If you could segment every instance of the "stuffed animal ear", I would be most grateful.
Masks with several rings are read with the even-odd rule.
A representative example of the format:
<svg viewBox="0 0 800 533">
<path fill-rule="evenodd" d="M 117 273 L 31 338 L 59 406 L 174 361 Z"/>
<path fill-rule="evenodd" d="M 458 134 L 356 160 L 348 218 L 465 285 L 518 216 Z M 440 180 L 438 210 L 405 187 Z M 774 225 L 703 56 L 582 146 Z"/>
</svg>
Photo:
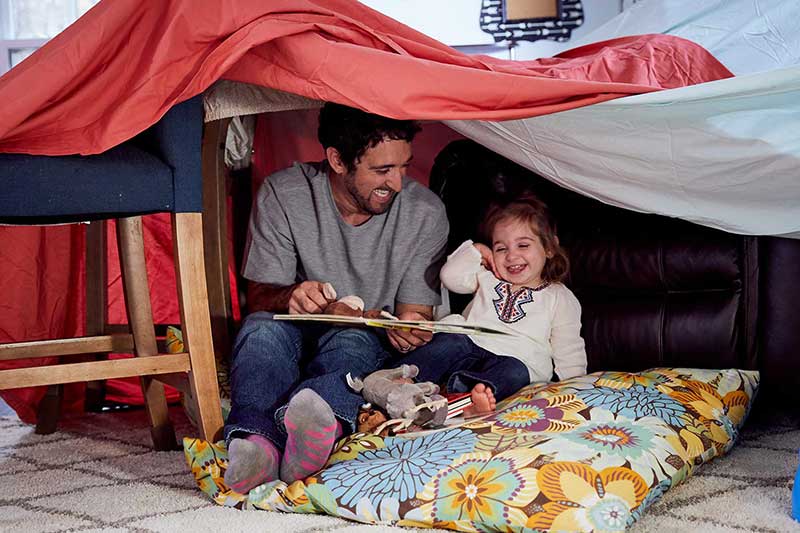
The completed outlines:
<svg viewBox="0 0 800 533">
<path fill-rule="evenodd" d="M 350 295 L 328 304 L 323 311 L 324 314 L 329 314 L 341 316 L 361 317 L 363 312 L 364 304 L 363 300 L 357 296 L 354 295 Z"/>
<path fill-rule="evenodd" d="M 324 282 L 322 286 L 322 292 L 324 297 L 329 301 L 333 301 L 337 299 L 337 294 L 332 284 L 328 282 Z"/>
<path fill-rule="evenodd" d="M 437 394 L 440 390 L 439 386 L 431 382 L 421 382 L 417 384 L 422 391 L 426 396 Z"/>
<path fill-rule="evenodd" d="M 364 382 L 359 378 L 353 378 L 349 372 L 348 372 L 346 376 L 346 380 L 348 384 L 348 386 L 356 392 L 361 392 L 364 388 Z"/>
<path fill-rule="evenodd" d="M 407 378 L 414 378 L 418 375 L 419 371 L 418 367 L 412 364 L 412 365 L 403 364 L 401 368 L 402 370 L 402 377 Z"/>
</svg>

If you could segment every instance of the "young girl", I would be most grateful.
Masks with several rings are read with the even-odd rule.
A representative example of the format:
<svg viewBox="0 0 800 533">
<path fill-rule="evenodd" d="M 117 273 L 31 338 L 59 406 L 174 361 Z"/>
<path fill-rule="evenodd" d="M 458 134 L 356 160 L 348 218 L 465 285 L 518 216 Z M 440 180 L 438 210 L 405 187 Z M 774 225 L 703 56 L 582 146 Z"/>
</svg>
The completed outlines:
<svg viewBox="0 0 800 533">
<path fill-rule="evenodd" d="M 449 315 L 444 321 L 488 326 L 509 331 L 509 336 L 436 334 L 432 341 L 404 357 L 401 362 L 419 366 L 419 381 L 446 382 L 447 393 L 471 391 L 473 406 L 467 415 L 494 410 L 495 403 L 534 381 L 551 381 L 554 371 L 561 380 L 586 373 L 587 361 L 583 340 L 580 334 L 580 304 L 572 292 L 560 282 L 568 272 L 568 260 L 559 243 L 546 206 L 535 197 L 525 196 L 506 205 L 490 207 L 483 225 L 483 233 L 490 238 L 491 248 L 467 240 L 449 256 L 441 272 L 442 283 L 451 292 L 476 294 L 462 315 Z"/>
</svg>

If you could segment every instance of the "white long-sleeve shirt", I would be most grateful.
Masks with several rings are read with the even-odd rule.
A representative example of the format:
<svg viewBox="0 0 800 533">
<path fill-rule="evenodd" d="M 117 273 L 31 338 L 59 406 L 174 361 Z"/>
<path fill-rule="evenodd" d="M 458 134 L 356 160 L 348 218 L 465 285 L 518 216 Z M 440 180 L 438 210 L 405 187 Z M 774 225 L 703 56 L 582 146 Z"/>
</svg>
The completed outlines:
<svg viewBox="0 0 800 533">
<path fill-rule="evenodd" d="M 451 292 L 476 295 L 461 315 L 450 315 L 442 320 L 454 323 L 462 322 L 508 330 L 515 334 L 506 336 L 492 335 L 470 335 L 471 339 L 479 346 L 496 354 L 516 357 L 528 367 L 531 381 L 550 381 L 554 369 L 561 380 L 587 373 L 587 360 L 584 341 L 580 335 L 581 305 L 570 289 L 560 283 L 552 283 L 538 290 L 526 287 L 513 291 L 511 284 L 497 278 L 481 265 L 481 255 L 469 239 L 451 254 L 441 272 L 442 283 Z"/>
</svg>

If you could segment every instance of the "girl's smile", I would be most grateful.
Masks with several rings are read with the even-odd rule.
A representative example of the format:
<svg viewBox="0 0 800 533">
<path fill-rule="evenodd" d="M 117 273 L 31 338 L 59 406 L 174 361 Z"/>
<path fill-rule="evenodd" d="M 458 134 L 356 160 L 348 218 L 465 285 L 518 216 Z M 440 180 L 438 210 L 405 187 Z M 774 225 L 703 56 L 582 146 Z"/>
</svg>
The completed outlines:
<svg viewBox="0 0 800 533">
<path fill-rule="evenodd" d="M 495 266 L 500 277 L 511 284 L 515 290 L 522 286 L 535 288 L 542 284 L 542 274 L 548 255 L 534 229 L 530 225 L 515 219 L 507 219 L 499 221 L 493 230 L 493 239 L 492 250 Z"/>
</svg>

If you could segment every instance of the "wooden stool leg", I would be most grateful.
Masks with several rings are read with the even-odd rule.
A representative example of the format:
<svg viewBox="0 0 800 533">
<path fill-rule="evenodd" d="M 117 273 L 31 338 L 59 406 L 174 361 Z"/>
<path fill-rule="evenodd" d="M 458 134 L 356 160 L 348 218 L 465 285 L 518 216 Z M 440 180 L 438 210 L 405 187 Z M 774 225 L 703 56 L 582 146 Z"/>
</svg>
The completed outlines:
<svg viewBox="0 0 800 533">
<path fill-rule="evenodd" d="M 45 394 L 38 405 L 37 412 L 37 421 L 35 429 L 35 434 L 52 434 L 57 428 L 57 422 L 60 414 L 61 400 L 63 393 L 63 385 L 59 384 L 57 385 L 49 385 Z"/>
<path fill-rule="evenodd" d="M 201 213 L 174 213 L 172 217 L 173 231 L 173 240 L 185 351 L 189 353 L 191 364 L 189 378 L 192 396 L 196 403 L 197 421 L 202 438 L 214 442 L 221 438 L 223 424 L 210 324 L 209 307 L 203 253 L 203 238 L 202 217 Z"/>
<path fill-rule="evenodd" d="M 106 334 L 107 284 L 106 257 L 106 220 L 98 220 L 90 223 L 86 230 L 86 303 L 85 336 L 99 336 Z M 86 382 L 85 401 L 85 411 L 100 412 L 104 404 L 105 396 L 105 380 Z M 95 360 L 106 359 L 108 354 L 97 354 L 86 358 L 86 360 Z"/>
<path fill-rule="evenodd" d="M 206 124 L 203 131 L 202 161 L 203 183 L 203 223 L 204 257 L 206 274 L 212 333 L 216 358 L 223 361 L 228 360 L 231 345 L 229 334 L 232 323 L 230 289 L 228 267 L 228 239 L 226 166 L 224 162 L 225 140 L 230 119 L 223 119 Z"/>
<path fill-rule="evenodd" d="M 158 355 L 146 270 L 141 217 L 117 218 L 117 237 L 128 319 L 133 333 L 136 356 L 142 357 Z M 145 404 L 151 424 L 151 432 L 156 450 L 173 450 L 178 448 L 173 427 L 168 416 L 168 408 L 163 385 L 150 377 L 142 376 L 141 381 Z"/>
<path fill-rule="evenodd" d="M 86 296 L 85 336 L 103 335 L 105 323 L 106 287 L 105 264 L 105 221 L 94 221 L 88 225 L 85 236 Z M 39 434 L 50 434 L 56 430 L 61 407 L 64 387 L 60 385 L 49 385 L 37 409 L 37 420 L 35 432 Z M 85 410 L 99 412 L 102 408 L 105 392 L 105 381 L 95 381 L 86 383 Z M 104 356 L 87 355 L 73 358 L 73 362 L 96 360 Z"/>
</svg>

